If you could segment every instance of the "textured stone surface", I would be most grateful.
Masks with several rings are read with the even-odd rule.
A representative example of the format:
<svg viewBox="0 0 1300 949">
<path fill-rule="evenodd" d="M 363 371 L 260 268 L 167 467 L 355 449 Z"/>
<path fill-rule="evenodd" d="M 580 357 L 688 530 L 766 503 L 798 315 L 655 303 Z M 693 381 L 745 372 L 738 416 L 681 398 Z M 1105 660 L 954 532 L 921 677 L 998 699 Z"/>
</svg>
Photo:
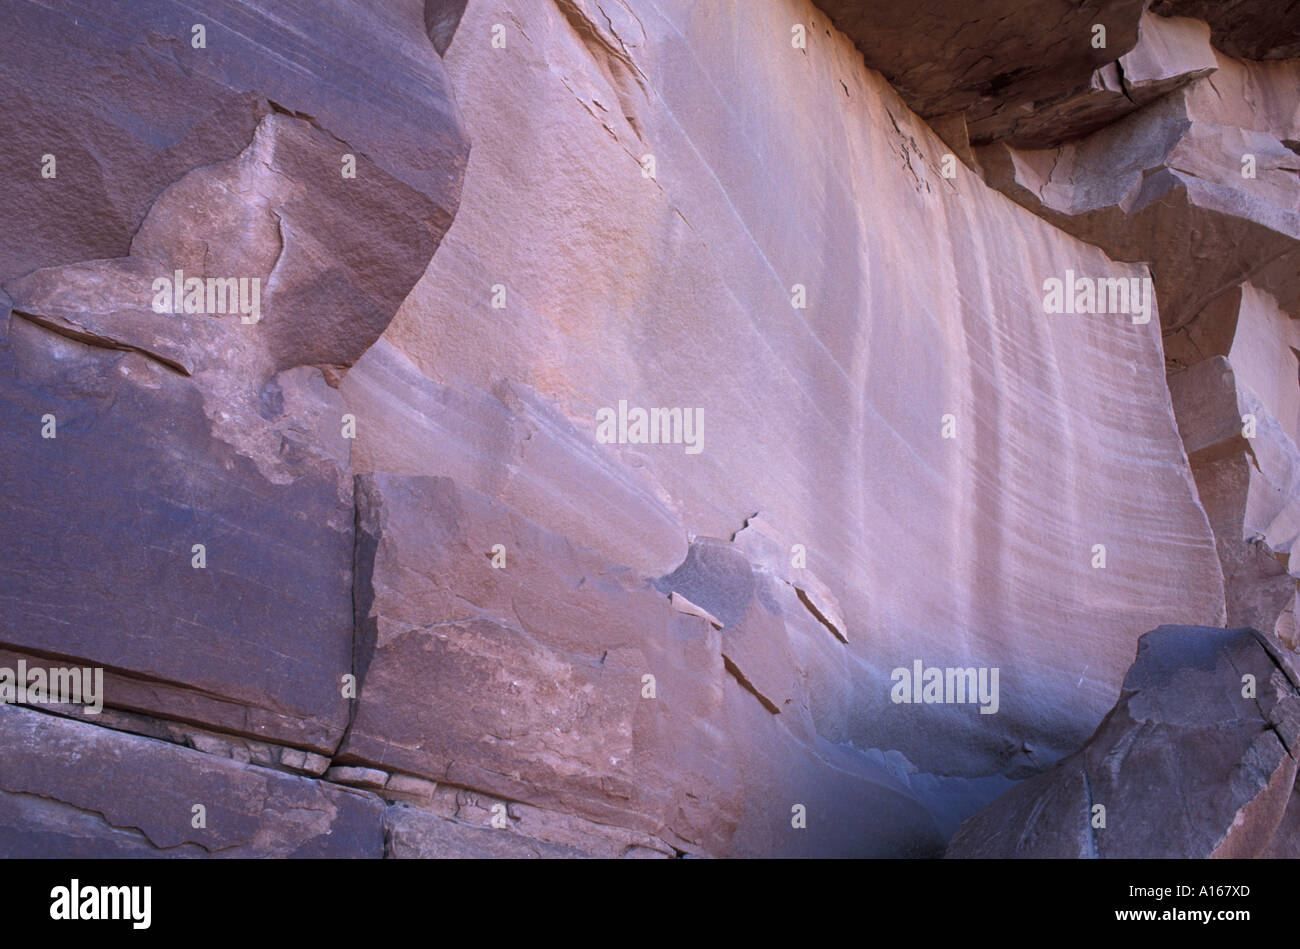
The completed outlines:
<svg viewBox="0 0 1300 949">
<path fill-rule="evenodd" d="M 773 0 L 738 11 L 716 0 L 394 0 L 376 8 L 342 0 L 63 3 L 57 7 L 15 2 L 0 66 L 8 175 L 0 191 L 0 663 L 104 665 L 106 710 L 0 708 L 0 853 L 445 857 L 938 856 L 971 814 L 952 852 L 1287 855 L 1294 816 L 1295 679 L 1283 650 L 1300 645 L 1290 553 L 1299 529 L 1300 75 L 1287 53 L 1289 13 L 1270 37 L 1254 0 L 1207 9 L 1192 0 L 955 4 Z M 1103 280 L 1155 280 L 1146 312 L 1050 312 L 1044 282 L 1071 273 Z M 153 282 L 174 276 L 257 281 L 258 313 L 208 306 L 158 313 Z M 628 408 L 691 423 L 660 444 L 601 421 Z M 994 693 L 899 696 L 925 669 Z M 1093 794 L 1106 797 L 1108 828 L 1079 823 Z M 220 798 L 194 829 L 186 800 Z M 1258 677 L 1259 699 L 1238 699 L 1242 671 Z"/>
<path fill-rule="evenodd" d="M 1174 0 L 1155 0 L 1151 8 L 1159 14 L 1192 17 L 1207 21 L 1212 29 L 1215 46 L 1235 57 L 1257 60 L 1290 59 L 1300 57 L 1300 6 L 1291 0 Z"/>
<path fill-rule="evenodd" d="M 1257 855 L 1262 858 L 1273 859 L 1294 859 L 1300 856 L 1300 798 L 1293 787 L 1290 799 L 1282 819 L 1269 844 Z"/>
<path fill-rule="evenodd" d="M 451 223 L 467 148 L 448 86 L 425 29 L 421 0 L 360 7 L 345 0 L 294 0 L 269 4 L 216 0 L 196 10 L 170 0 L 68 0 L 55 5 L 19 0 L 7 5 L 6 46 L 0 57 L 0 79 L 9 103 L 0 155 L 15 172 L 0 182 L 0 231 L 27 234 L 23 241 L 6 241 L 0 259 L 0 279 L 45 266 L 125 256 L 133 235 L 162 190 L 191 170 L 236 156 L 248 146 L 260 116 L 274 106 L 305 117 L 333 141 L 331 164 L 335 181 L 344 152 L 369 158 L 382 176 L 411 188 L 431 203 L 425 214 L 440 234 Z M 55 153 L 59 177 L 41 181 L 39 158 Z M 205 26 L 206 49 L 193 48 L 193 26 Z"/>
<path fill-rule="evenodd" d="M 815 734 L 800 652 L 820 658 L 843 649 L 788 590 L 783 603 L 772 591 L 780 581 L 754 576 L 745 556 L 717 543 L 708 559 L 740 585 L 698 577 L 699 545 L 670 581 L 652 583 L 529 521 L 516 511 L 444 478 L 372 475 L 358 477 L 358 617 L 361 688 L 354 720 L 337 759 L 342 763 L 394 769 L 652 835 L 681 850 L 711 854 L 803 852 L 833 846 L 844 855 L 889 852 L 894 846 L 933 851 L 940 841 L 922 801 L 869 757 L 829 743 Z M 728 617 L 724 628 L 674 609 L 662 589 L 683 583 Z M 795 802 L 818 808 L 820 827 L 803 837 L 778 831 Z M 892 840 L 865 831 L 866 812 L 889 815 Z M 505 567 L 491 566 L 493 544 L 504 547 Z M 741 747 L 725 737 L 736 733 L 753 737 Z M 778 712 L 784 721 L 773 729 L 764 722 Z"/>
<path fill-rule="evenodd" d="M 521 836 L 508 831 L 474 826 L 449 820 L 394 804 L 386 813 L 386 829 L 390 842 L 390 856 L 399 859 L 571 859 L 589 856 L 578 850 Z"/>
<path fill-rule="evenodd" d="M 114 708 L 103 708 L 96 712 L 88 711 L 84 704 L 66 703 L 52 703 L 41 708 L 46 711 L 86 723 L 185 746 L 217 757 L 320 777 L 329 765 L 329 759 L 319 754 L 250 739 L 228 733 L 199 728 L 187 723 Z M 17 655 L 0 650 L 0 664 L 12 670 L 21 659 L 29 669 L 38 666 L 52 670 L 63 666 L 59 661 Z M 116 697 L 123 689 L 123 683 L 110 674 L 105 677 L 106 688 L 114 691 Z"/>
<path fill-rule="evenodd" d="M 5 766 L 0 772 L 0 852 L 10 855 L 65 857 L 184 856 L 377 858 L 383 854 L 383 804 L 376 798 L 300 777 L 221 759 L 191 749 L 14 707 L 0 706 L 0 741 Z M 195 805 L 203 805 L 203 827 L 195 827 Z"/>
<path fill-rule="evenodd" d="M 976 150 L 987 181 L 1059 227 L 1103 248 L 1116 259 L 1150 262 L 1166 333 L 1185 328 L 1222 295 L 1247 280 L 1273 295 L 1287 313 L 1300 313 L 1300 157 L 1288 144 L 1300 140 L 1300 62 L 1240 63 L 1218 54 L 1216 72 L 1083 139 L 1054 149 L 1021 151 L 999 144 Z"/>
<path fill-rule="evenodd" d="M 1250 857 L 1263 855 L 1269 848 L 1285 812 L 1298 767 L 1291 751 L 1300 739 L 1300 680 L 1293 660 L 1275 639 L 1250 629 L 1162 627 L 1144 635 L 1116 706 L 1084 747 L 1042 775 L 1023 782 L 963 824 L 949 846 L 947 857 L 1126 858 Z M 1097 805 L 1104 807 L 1104 827 L 1094 826 Z M 1253 676 L 1254 688 L 1248 695 L 1243 676 Z"/>
<path fill-rule="evenodd" d="M 120 708 L 161 711 L 236 732 L 324 749 L 338 743 L 348 714 L 337 683 L 351 665 L 351 492 L 332 461 L 300 445 L 305 438 L 250 413 L 245 418 L 287 449 L 266 476 L 253 460 L 214 436 L 199 395 L 183 377 L 139 355 L 83 346 L 14 317 L 0 352 L 0 478 L 6 486 L 7 554 L 0 563 L 0 644 L 110 667 L 109 702 Z M 41 439 L 42 417 L 50 413 L 58 420 L 57 438 Z M 205 545 L 206 569 L 193 568 L 193 544 Z"/>
<path fill-rule="evenodd" d="M 450 785 L 442 785 L 420 808 L 421 813 L 480 828 L 505 829 L 534 841 L 558 845 L 567 852 L 578 851 L 586 855 L 603 858 L 612 858 L 630 856 L 664 858 L 678 856 L 679 852 L 657 837 L 621 827 L 590 821 L 575 815 L 545 809 Z"/>
<path fill-rule="evenodd" d="M 0 568 L 0 644 L 16 650 L 106 665 L 113 706 L 183 719 L 236 734 L 332 753 L 349 715 L 339 682 L 351 670 L 353 509 L 343 402 L 329 384 L 374 342 L 426 265 L 456 209 L 467 144 L 418 3 L 359 13 L 346 5 L 211 5 L 202 12 L 207 47 L 190 47 L 192 13 L 167 2 L 102 5 L 17 3 L 0 75 L 21 119 L 4 143 L 32 174 L 6 177 L 4 211 L 12 234 L 35 232 L 34 241 L 7 240 L 1 269 L 6 305 L 0 336 L 0 470 L 12 539 Z M 253 281 L 260 287 L 258 310 L 204 298 L 199 312 L 164 312 L 152 283 L 180 272 L 187 278 Z M 55 147 L 57 176 L 43 180 L 31 159 Z M 356 178 L 342 175 L 344 155 L 356 157 Z M 58 430 L 42 438 L 49 415 Z"/>
<path fill-rule="evenodd" d="M 1048 147 L 1093 131 L 1215 68 L 1209 45 L 1209 27 L 1197 20 L 1144 15 L 1145 0 L 1043 0 L 1027 6 L 1014 0 L 966 4 L 950 0 L 862 2 L 858 0 L 824 0 L 818 5 L 857 43 L 870 67 L 880 70 L 915 111 L 930 119 L 960 115 L 968 139 L 978 145 L 998 141 L 1025 148 Z M 1104 45 L 1094 27 L 1105 27 Z"/>
<path fill-rule="evenodd" d="M 817 735 L 838 745 L 901 751 L 920 771 L 973 778 L 1040 766 L 1078 747 L 1111 705 L 1140 633 L 1163 622 L 1222 623 L 1222 574 L 1168 405 L 1157 318 L 1142 326 L 1121 314 L 1068 317 L 1043 313 L 1042 281 L 1065 272 L 1142 276 L 1014 207 L 963 170 L 944 180 L 938 164 L 947 148 L 862 61 L 844 34 L 810 31 L 807 53 L 790 47 L 790 25 L 819 16 L 806 4 L 765 6 L 744 20 L 683 3 L 623 7 L 531 2 L 515 4 L 504 50 L 485 42 L 497 15 L 470 3 L 444 60 L 474 144 L 457 221 L 385 335 L 350 371 L 340 390 L 359 419 L 354 470 L 447 476 L 643 579 L 668 576 L 685 561 L 690 537 L 730 538 L 756 513 L 770 542 L 766 569 L 838 617 L 847 647 L 809 613 L 821 644 L 804 659 Z M 956 706 L 902 706 L 890 702 L 890 671 L 916 661 L 1018 669 L 995 716 Z M 703 408 L 704 450 L 692 456 L 680 445 L 598 444 L 595 414 L 624 400 L 630 405 Z M 491 545 L 510 541 L 486 534 L 452 575 L 487 571 Z M 1092 568 L 1093 545 L 1108 547 L 1107 568 Z M 806 287 L 807 309 L 791 307 L 793 284 Z M 657 178 L 643 177 L 639 158 L 654 153 Z M 943 415 L 953 414 L 958 437 L 942 439 Z M 492 307 L 495 285 L 505 288 L 505 309 Z M 681 594 L 725 621 L 707 600 Z"/>
</svg>

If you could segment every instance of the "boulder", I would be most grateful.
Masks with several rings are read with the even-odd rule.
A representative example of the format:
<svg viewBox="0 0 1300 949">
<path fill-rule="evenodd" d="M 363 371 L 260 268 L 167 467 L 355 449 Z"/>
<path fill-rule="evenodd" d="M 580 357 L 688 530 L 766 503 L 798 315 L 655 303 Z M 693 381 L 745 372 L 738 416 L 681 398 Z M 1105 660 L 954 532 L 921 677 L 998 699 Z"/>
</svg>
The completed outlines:
<svg viewBox="0 0 1300 949">
<path fill-rule="evenodd" d="M 1253 857 L 1267 854 L 1283 819 L 1298 769 L 1293 750 L 1300 746 L 1300 680 L 1292 654 L 1270 636 L 1256 630 L 1164 626 L 1145 634 L 1115 707 L 1083 747 L 1042 774 L 1023 782 L 964 823 L 947 848 L 948 858 L 1170 858 Z"/>
</svg>

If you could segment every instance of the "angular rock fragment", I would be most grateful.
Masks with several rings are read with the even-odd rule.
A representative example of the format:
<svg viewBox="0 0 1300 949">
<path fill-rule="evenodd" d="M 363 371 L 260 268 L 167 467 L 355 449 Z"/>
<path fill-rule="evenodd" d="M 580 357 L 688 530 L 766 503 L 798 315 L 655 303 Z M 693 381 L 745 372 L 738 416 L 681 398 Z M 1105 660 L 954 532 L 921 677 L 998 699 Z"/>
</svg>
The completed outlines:
<svg viewBox="0 0 1300 949">
<path fill-rule="evenodd" d="M 389 778 L 387 773 L 375 769 L 351 767 L 331 767 L 324 774 L 324 780 L 340 784 L 371 789 L 380 789 L 385 786 Z"/>
<path fill-rule="evenodd" d="M 1293 3 L 1276 3 L 1269 0 L 1155 0 L 1151 10 L 1166 16 L 1193 17 L 1207 22 L 1213 31 L 1213 41 L 1218 48 L 1235 57 L 1254 60 L 1294 59 L 1300 56 L 1300 7 Z"/>
<path fill-rule="evenodd" d="M 1215 300 L 1247 280 L 1269 293 L 1288 313 L 1300 313 L 1300 156 L 1286 144 L 1300 138 L 1300 64 L 1240 63 L 1218 54 L 1216 72 L 1089 136 L 1054 149 L 1020 151 L 1001 143 L 975 150 L 987 182 L 1063 230 L 1099 246 L 1115 259 L 1150 262 L 1165 333 L 1181 330 L 1209 308 Z"/>
<path fill-rule="evenodd" d="M 701 617 L 707 621 L 716 629 L 720 629 L 725 625 L 708 611 L 692 602 L 674 591 L 669 596 L 670 603 L 680 612 Z"/>
<path fill-rule="evenodd" d="M 733 626 L 742 619 L 755 591 L 755 582 L 751 566 L 745 555 L 725 541 L 709 538 L 699 538 L 692 543 L 685 561 L 674 571 L 656 581 L 655 586 L 664 594 L 677 594 L 700 606 L 711 616 L 717 616 L 721 626 Z"/>
<path fill-rule="evenodd" d="M 1300 369 L 1300 323 L 1288 317 L 1269 295 L 1248 284 L 1224 296 L 1187 327 L 1170 338 L 1169 352 L 1179 361 L 1191 364 L 1168 377 L 1172 400 L 1202 502 L 1214 533 L 1225 579 L 1228 623 L 1268 630 L 1293 649 L 1297 645 L 1294 608 L 1298 589 L 1290 558 L 1300 531 L 1300 389 L 1296 384 Z"/>
<path fill-rule="evenodd" d="M 1122 74 L 1113 64 L 1139 44 L 1139 24 L 1150 33 L 1164 28 L 1143 18 L 1145 0 L 1089 0 L 1079 3 L 1051 0 L 1028 7 L 1013 0 L 981 3 L 977 8 L 951 0 L 861 3 L 857 0 L 820 0 L 819 5 L 862 51 L 868 66 L 881 71 L 914 110 L 926 118 L 962 113 L 972 143 L 1004 141 L 1019 147 L 1045 147 L 1085 133 L 1137 108 Z M 1105 27 L 1104 38 L 1094 28 Z"/>
<path fill-rule="evenodd" d="M 1275 639 L 1256 630 L 1165 626 L 1144 634 L 1116 705 L 1082 749 L 1038 776 L 1022 782 L 964 824 L 948 846 L 947 857 L 1150 858 L 1252 857 L 1266 854 L 1287 806 L 1298 767 L 1294 752 L 1300 745 L 1300 679 L 1293 659 Z"/>
<path fill-rule="evenodd" d="M 429 37 L 440 56 L 445 55 L 458 26 L 468 0 L 424 0 L 424 12 L 425 24 Z"/>
</svg>

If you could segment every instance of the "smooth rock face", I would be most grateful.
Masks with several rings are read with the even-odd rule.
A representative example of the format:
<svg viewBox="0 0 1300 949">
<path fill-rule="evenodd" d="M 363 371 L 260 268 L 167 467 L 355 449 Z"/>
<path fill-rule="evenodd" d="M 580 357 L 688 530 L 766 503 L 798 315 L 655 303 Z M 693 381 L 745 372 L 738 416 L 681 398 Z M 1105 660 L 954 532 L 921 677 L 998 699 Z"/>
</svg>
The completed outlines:
<svg viewBox="0 0 1300 949">
<path fill-rule="evenodd" d="M 534 2 L 515 4 L 504 50 L 489 43 L 495 13 L 469 4 L 445 61 L 474 144 L 457 221 L 384 337 L 351 370 L 339 389 L 358 418 L 355 470 L 452 477 L 460 490 L 500 499 L 530 521 L 643 578 L 666 578 L 687 560 L 687 538 L 729 538 L 757 513 L 770 544 L 764 563 L 822 637 L 807 671 L 816 735 L 837 744 L 902 752 L 918 771 L 972 777 L 1031 771 L 1078 747 L 1111 705 L 1139 634 L 1162 622 L 1222 623 L 1222 573 L 1168 404 L 1158 326 L 1123 314 L 1045 314 L 1042 282 L 1075 272 L 1141 279 L 1144 268 L 1116 264 L 1005 201 L 959 167 L 955 180 L 940 174 L 945 145 L 914 117 L 842 34 L 811 31 L 808 51 L 790 47 L 790 25 L 820 16 L 810 5 L 771 5 L 742 20 L 686 4 L 622 7 Z M 892 670 L 924 664 L 1003 669 L 999 712 L 983 715 L 972 705 L 893 703 Z M 597 413 L 620 405 L 703 410 L 702 446 L 599 442 Z M 779 653 L 767 653 L 768 674 L 748 671 L 732 658 L 763 697 L 782 708 Z M 684 588 L 676 592 L 725 623 L 740 607 Z M 494 537 L 485 534 L 450 575 L 486 570 Z M 402 618 L 410 626 L 467 618 L 454 612 Z M 801 589 L 843 639 L 798 602 Z M 639 159 L 653 153 L 657 177 L 644 177 Z M 1106 568 L 1092 566 L 1097 544 L 1106 547 Z M 415 544 L 425 563 L 440 555 Z"/>
<path fill-rule="evenodd" d="M 1162 627 L 1144 635 L 1116 706 L 1084 747 L 1045 773 L 1022 783 L 963 824 L 949 846 L 947 857 L 1124 858 L 1254 857 L 1267 853 L 1286 809 L 1298 765 L 1291 751 L 1300 739 L 1300 680 L 1291 655 L 1274 638 L 1250 629 Z"/>
<path fill-rule="evenodd" d="M 1046 219 L 1125 260 L 1149 260 L 1161 311 L 1169 383 L 1179 427 L 1215 537 L 1225 579 L 1227 623 L 1270 631 L 1291 647 L 1300 642 L 1295 626 L 1296 580 L 1289 558 L 1300 524 L 1295 505 L 1300 492 L 1300 391 L 1296 390 L 1298 339 L 1294 318 L 1300 315 L 1300 166 L 1295 147 L 1300 138 L 1300 69 L 1295 62 L 1242 62 L 1216 52 L 1217 70 L 1114 125 L 1056 149 L 1024 152 L 1000 144 L 975 150 L 971 158 L 993 185 Z M 1160 13 L 1189 10 L 1197 4 L 1157 4 Z M 1182 59 L 1204 45 L 1186 34 Z M 1215 16 L 1215 40 L 1218 45 L 1223 19 Z"/>
</svg>

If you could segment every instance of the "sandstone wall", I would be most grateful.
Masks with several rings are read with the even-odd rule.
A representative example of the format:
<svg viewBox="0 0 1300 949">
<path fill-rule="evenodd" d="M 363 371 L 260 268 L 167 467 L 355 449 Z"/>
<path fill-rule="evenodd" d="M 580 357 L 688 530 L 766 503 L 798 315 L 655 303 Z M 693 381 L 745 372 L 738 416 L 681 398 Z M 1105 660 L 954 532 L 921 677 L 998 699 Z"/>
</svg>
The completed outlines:
<svg viewBox="0 0 1300 949">
<path fill-rule="evenodd" d="M 21 175 L 5 181 L 0 282 L 0 481 L 7 497 L 0 564 L 0 664 L 103 666 L 106 709 L 97 717 L 74 705 L 0 709 L 0 851 L 11 854 L 361 856 L 937 856 L 965 818 L 1081 747 L 1115 704 L 1142 633 L 1159 626 L 1255 625 L 1295 646 L 1296 426 L 1294 64 L 1234 61 L 1219 42 L 1238 22 L 1111 1 L 1012 31 L 996 16 L 969 23 L 978 69 L 925 24 L 954 16 L 953 4 L 879 11 L 878 30 L 842 2 L 691 0 L 395 0 L 380 5 L 217 3 L 204 11 L 208 45 L 195 48 L 189 7 L 155 0 L 128 5 L 20 3 L 0 70 L 17 122 L 0 147 Z M 260 280 L 261 315 L 156 312 L 151 281 L 177 272 Z M 918 663 L 999 671 L 997 707 L 895 702 L 893 671 Z M 1148 312 L 1051 312 L 1044 282 L 1072 275 L 1156 286 Z M 599 421 L 622 404 L 703 420 L 692 443 L 610 442 Z M 1257 186 L 1234 179 L 1243 147 L 1259 153 Z M 1087 45 L 1096 17 L 1112 26 L 1107 49 Z M 1244 443 L 1240 415 L 1250 409 L 1262 436 Z M 58 156 L 58 177 L 40 177 L 45 152 Z"/>
<path fill-rule="evenodd" d="M 767 702 L 749 700 L 723 730 L 746 734 L 766 720 L 801 744 L 901 751 L 921 771 L 970 776 L 1022 772 L 1079 744 L 1113 701 L 1138 636 L 1165 616 L 1217 624 L 1223 617 L 1220 572 L 1169 409 L 1158 328 L 1123 315 L 1073 317 L 1043 314 L 1042 280 L 1066 271 L 1139 276 L 1022 212 L 966 173 L 944 180 L 938 163 L 947 149 L 813 7 L 772 5 L 743 17 L 694 5 L 536 4 L 469 6 L 446 60 L 474 144 L 460 213 L 423 280 L 340 389 L 361 424 L 353 467 L 412 476 L 439 475 L 506 501 L 516 522 L 558 533 L 638 577 L 666 576 L 685 558 L 689 537 L 732 538 L 756 568 L 786 588 L 824 588 L 845 643 L 792 606 L 781 609 L 786 635 L 764 632 L 762 651 L 717 680 L 730 692 L 768 676 Z M 941 665 L 1001 666 L 1005 676 L 1001 712 L 897 706 L 889 700 L 890 672 L 918 658 Z M 705 450 L 692 456 L 676 445 L 596 445 L 596 412 L 623 399 L 631 406 L 702 406 Z M 564 622 L 483 596 L 401 621 L 445 622 L 484 612 L 557 646 L 570 638 Z M 662 622 L 640 620 L 611 640 L 642 652 L 628 671 L 656 672 Z M 416 572 L 436 583 L 449 572 L 430 541 L 388 581 L 409 604 Z M 722 582 L 683 594 L 721 617 Z M 806 53 L 789 44 L 795 22 L 813 37 Z M 672 741 L 653 753 L 672 780 Z M 486 41 L 495 22 L 507 26 L 505 49 Z M 808 309 L 791 307 L 793 284 L 807 287 Z M 792 545 L 807 547 L 807 568 L 791 567 Z M 1092 567 L 1094 543 L 1107 546 L 1107 568 Z M 724 658 L 738 625 L 729 620 L 720 633 Z M 532 570 L 525 547 L 505 573 Z M 957 438 L 941 438 L 946 413 L 956 417 Z M 534 661 L 522 656 L 509 675 L 528 676 Z M 622 716 L 636 743 L 641 711 Z M 643 177 L 640 157 L 654 155 L 656 177 Z M 494 286 L 506 288 L 505 308 L 492 308 Z M 570 585 L 554 583 L 550 597 L 568 600 Z M 784 756 L 764 767 L 804 770 Z M 453 755 L 420 764 L 432 775 Z M 836 819 L 862 808 L 842 801 Z M 583 628 L 589 643 L 609 631 Z"/>
</svg>

